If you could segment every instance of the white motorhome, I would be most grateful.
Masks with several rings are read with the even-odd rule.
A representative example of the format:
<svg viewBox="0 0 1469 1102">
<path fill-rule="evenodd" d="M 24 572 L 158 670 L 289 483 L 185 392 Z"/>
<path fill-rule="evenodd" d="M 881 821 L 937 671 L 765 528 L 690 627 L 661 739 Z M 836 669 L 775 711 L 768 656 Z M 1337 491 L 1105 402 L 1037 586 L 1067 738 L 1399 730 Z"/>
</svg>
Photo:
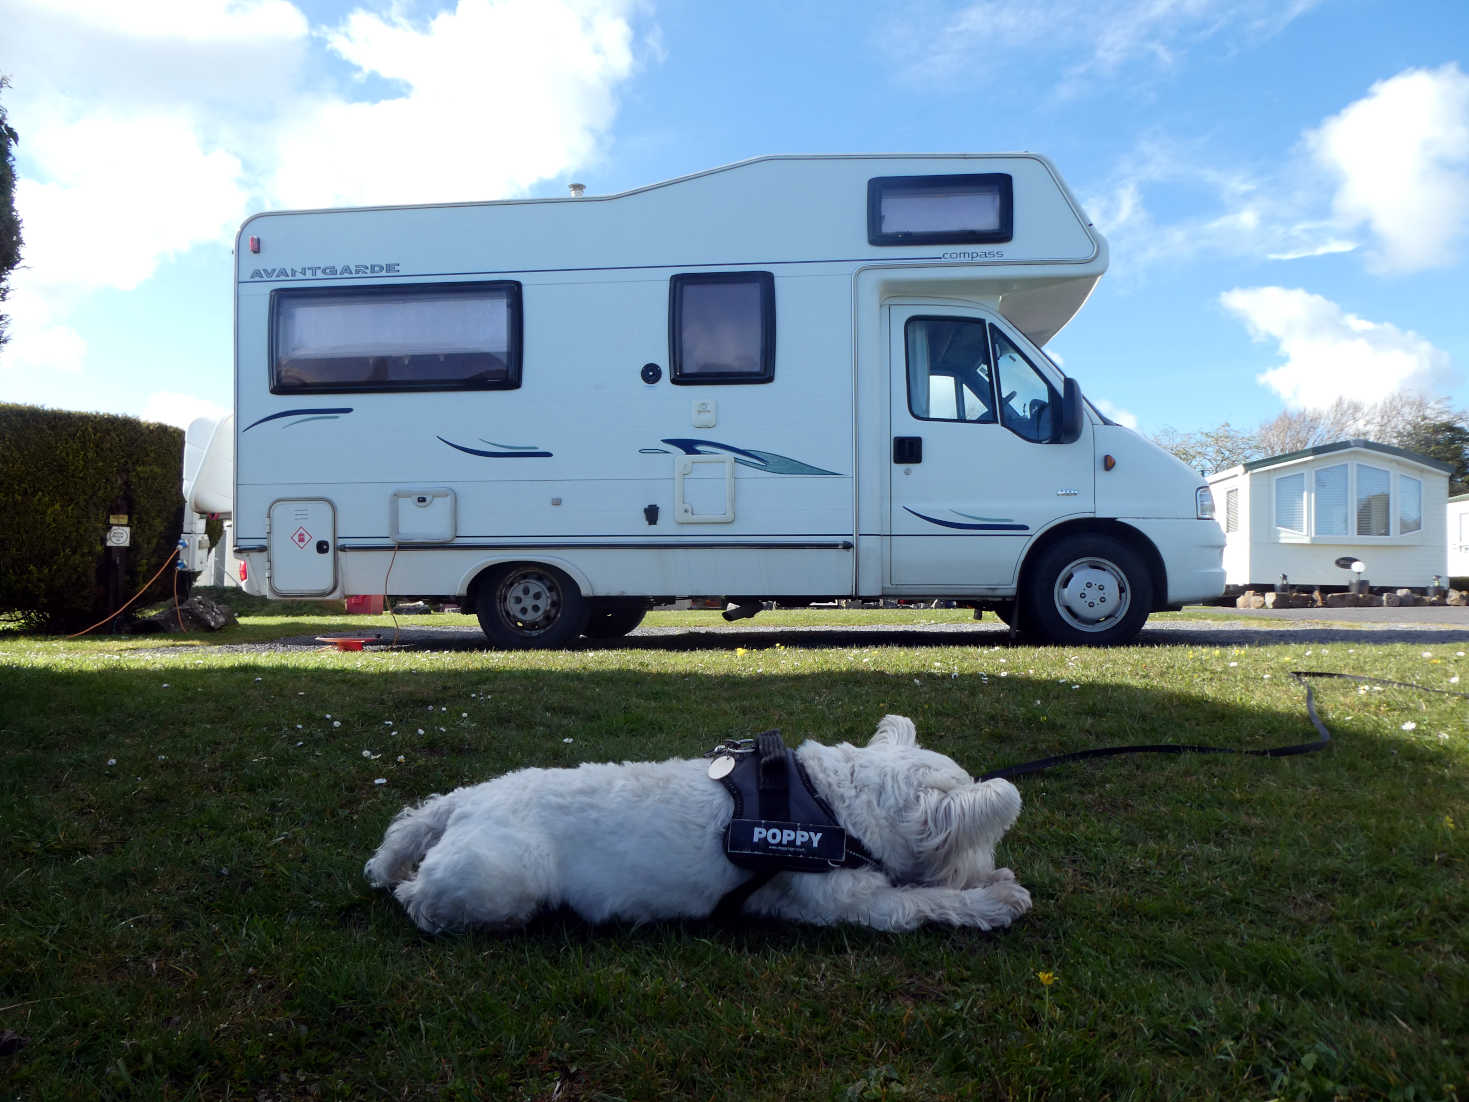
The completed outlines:
<svg viewBox="0 0 1469 1102">
<path fill-rule="evenodd" d="M 997 613 L 1033 638 L 1104 644 L 1134 638 L 1150 611 L 1221 594 L 1223 537 L 1202 478 L 1090 406 L 1041 348 L 1080 308 L 1107 266 L 1106 246 L 1047 159 L 1025 155 L 769 156 L 612 196 L 257 214 L 242 226 L 237 245 L 233 522 L 235 546 L 253 591 L 301 599 L 376 593 L 455 597 L 475 608 L 488 639 L 502 647 L 544 646 L 629 632 L 654 600 L 719 597 L 747 615 L 763 601 L 794 603 L 835 598 L 944 598 Z"/>
</svg>

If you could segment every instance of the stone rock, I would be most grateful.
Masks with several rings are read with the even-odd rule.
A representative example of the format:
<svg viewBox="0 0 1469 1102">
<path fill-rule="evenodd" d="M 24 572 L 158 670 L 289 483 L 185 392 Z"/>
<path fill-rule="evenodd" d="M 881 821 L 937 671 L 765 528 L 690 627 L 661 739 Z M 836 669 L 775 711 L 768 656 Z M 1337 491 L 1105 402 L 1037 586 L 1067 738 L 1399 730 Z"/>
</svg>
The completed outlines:
<svg viewBox="0 0 1469 1102">
<path fill-rule="evenodd" d="M 428 615 L 434 611 L 426 602 L 420 601 L 406 602 L 394 605 L 392 611 L 394 615 Z"/>
<path fill-rule="evenodd" d="M 1382 595 L 1381 602 L 1384 607 L 1399 607 L 1405 603 L 1402 597 L 1395 593 L 1390 593 Z"/>
<path fill-rule="evenodd" d="M 1445 599 L 1445 603 L 1452 606 L 1462 606 L 1469 602 L 1469 597 L 1463 592 L 1459 590 L 1450 588 L 1448 591 Z"/>
<path fill-rule="evenodd" d="M 171 606 L 132 625 L 131 632 L 140 634 L 151 633 L 214 631 L 237 624 L 237 618 L 232 610 L 202 595 L 195 594 L 176 608 Z"/>
<path fill-rule="evenodd" d="M 1265 598 L 1255 591 L 1247 590 L 1236 599 L 1236 607 L 1243 609 L 1259 609 L 1265 607 Z"/>
</svg>

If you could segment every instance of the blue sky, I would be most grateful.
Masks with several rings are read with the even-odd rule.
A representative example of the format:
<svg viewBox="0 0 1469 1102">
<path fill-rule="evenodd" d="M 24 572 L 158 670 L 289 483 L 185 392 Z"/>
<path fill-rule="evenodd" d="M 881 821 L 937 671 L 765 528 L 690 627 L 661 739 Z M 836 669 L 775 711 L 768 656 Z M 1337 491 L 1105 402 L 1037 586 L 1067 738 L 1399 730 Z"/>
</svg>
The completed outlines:
<svg viewBox="0 0 1469 1102">
<path fill-rule="evenodd" d="M 1469 4 L 1462 0 L 976 0 L 858 3 L 660 0 L 420 0 L 394 4 L 269 0 L 0 0 L 0 72 L 12 77 L 3 102 L 20 137 L 18 204 L 26 229 L 25 267 L 11 276 L 11 342 L 0 350 L 0 400 L 134 414 L 178 424 L 228 406 L 231 380 L 231 258 L 234 231 L 249 212 L 267 208 L 563 195 L 571 179 L 602 195 L 766 153 L 1036 150 L 1051 157 L 1111 244 L 1112 267 L 1085 309 L 1049 346 L 1095 401 L 1144 432 L 1254 426 L 1284 409 L 1325 405 L 1342 394 L 1374 402 L 1404 387 L 1469 408 Z"/>
</svg>

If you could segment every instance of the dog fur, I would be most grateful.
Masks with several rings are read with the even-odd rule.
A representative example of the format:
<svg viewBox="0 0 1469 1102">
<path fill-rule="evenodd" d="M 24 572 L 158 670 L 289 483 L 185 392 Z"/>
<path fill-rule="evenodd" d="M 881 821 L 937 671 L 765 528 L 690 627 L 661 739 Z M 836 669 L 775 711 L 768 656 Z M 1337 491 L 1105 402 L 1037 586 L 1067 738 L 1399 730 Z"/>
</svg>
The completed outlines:
<svg viewBox="0 0 1469 1102">
<path fill-rule="evenodd" d="M 589 922 L 703 918 L 711 913 L 722 896 L 752 875 L 725 858 L 722 833 L 734 807 L 726 789 L 708 778 L 706 758 L 655 763 L 587 764 L 568 769 L 524 769 L 425 800 L 398 813 L 364 872 L 373 886 L 391 888 L 417 926 L 431 933 L 521 926 L 542 909 L 565 905 Z M 994 847 L 1021 811 L 1020 793 L 1006 780 L 977 781 L 946 756 L 918 747 L 910 719 L 886 715 L 868 745 L 802 743 L 797 756 L 840 823 L 880 861 L 882 868 L 837 869 L 824 873 L 782 872 L 748 899 L 744 912 L 821 925 L 850 922 L 890 931 L 909 930 L 929 922 L 988 929 L 1005 926 L 1031 907 L 1030 896 L 1007 869 L 994 868 Z"/>
</svg>

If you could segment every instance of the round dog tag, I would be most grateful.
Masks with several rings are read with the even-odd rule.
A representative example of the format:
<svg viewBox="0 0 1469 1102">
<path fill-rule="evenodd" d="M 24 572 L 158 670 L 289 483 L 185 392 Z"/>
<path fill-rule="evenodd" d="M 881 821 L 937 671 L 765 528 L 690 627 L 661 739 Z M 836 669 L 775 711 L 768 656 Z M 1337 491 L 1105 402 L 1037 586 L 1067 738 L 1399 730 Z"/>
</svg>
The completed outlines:
<svg viewBox="0 0 1469 1102">
<path fill-rule="evenodd" d="M 711 779 L 719 780 L 728 775 L 735 768 L 735 758 L 725 755 L 717 758 L 709 765 L 707 773 Z"/>
</svg>

